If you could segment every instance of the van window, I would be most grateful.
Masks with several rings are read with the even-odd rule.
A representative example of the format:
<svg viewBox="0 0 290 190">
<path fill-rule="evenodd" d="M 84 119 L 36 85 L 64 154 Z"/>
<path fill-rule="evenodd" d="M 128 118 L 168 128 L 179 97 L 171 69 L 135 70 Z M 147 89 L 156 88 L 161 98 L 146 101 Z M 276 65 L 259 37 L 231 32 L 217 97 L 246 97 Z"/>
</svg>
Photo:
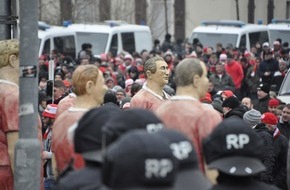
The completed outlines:
<svg viewBox="0 0 290 190">
<path fill-rule="evenodd" d="M 246 47 L 246 36 L 247 35 L 243 34 L 240 40 L 239 49 L 245 49 Z"/>
<path fill-rule="evenodd" d="M 237 34 L 233 34 L 211 33 L 193 33 L 193 34 L 190 39 L 191 44 L 192 43 L 194 38 L 198 38 L 201 43 L 201 44 L 205 45 L 209 47 L 216 47 L 217 42 L 218 43 L 223 43 L 221 44 L 225 47 L 228 44 L 233 44 L 231 45 L 236 46 L 237 42 L 238 36 Z"/>
<path fill-rule="evenodd" d="M 54 44 L 54 49 L 58 52 L 65 55 L 70 56 L 74 58 L 75 58 L 76 52 L 75 45 L 75 41 L 74 36 L 63 36 L 59 37 L 55 37 L 53 38 Z"/>
<path fill-rule="evenodd" d="M 279 38 L 282 39 L 283 42 L 290 42 L 290 30 L 278 30 L 278 29 L 276 30 L 272 29 L 274 30 L 269 30 L 271 39 L 272 39 L 271 42 L 273 42 L 275 40 Z"/>
<path fill-rule="evenodd" d="M 118 46 L 118 38 L 117 34 L 114 34 L 112 37 L 112 38 L 109 50 L 113 55 L 114 56 L 118 55 L 117 54 Z"/>
<path fill-rule="evenodd" d="M 260 32 L 253 32 L 249 33 L 249 39 L 250 45 L 251 47 L 255 45 L 258 42 L 263 43 L 265 42 L 269 42 L 268 33 L 266 31 L 262 31 Z"/>
<path fill-rule="evenodd" d="M 121 36 L 123 49 L 131 54 L 136 51 L 135 48 L 135 44 L 134 33 L 132 32 L 129 32 L 125 33 L 121 33 Z"/>
<path fill-rule="evenodd" d="M 81 47 L 83 43 L 91 43 L 92 45 L 92 51 L 93 55 L 100 55 L 100 54 L 105 52 L 106 50 L 107 43 L 108 39 L 108 35 L 107 33 L 103 33 L 81 32 L 76 32 L 77 41 L 78 47 L 81 51 Z"/>
<path fill-rule="evenodd" d="M 138 32 L 134 32 L 135 36 L 135 39 L 136 51 L 140 53 L 142 50 L 147 49 L 145 50 L 150 51 L 152 48 L 152 40 L 149 32 L 137 31 Z"/>
<path fill-rule="evenodd" d="M 44 44 L 42 55 L 50 55 L 50 47 L 51 47 L 50 43 L 50 39 L 47 39 Z"/>
</svg>

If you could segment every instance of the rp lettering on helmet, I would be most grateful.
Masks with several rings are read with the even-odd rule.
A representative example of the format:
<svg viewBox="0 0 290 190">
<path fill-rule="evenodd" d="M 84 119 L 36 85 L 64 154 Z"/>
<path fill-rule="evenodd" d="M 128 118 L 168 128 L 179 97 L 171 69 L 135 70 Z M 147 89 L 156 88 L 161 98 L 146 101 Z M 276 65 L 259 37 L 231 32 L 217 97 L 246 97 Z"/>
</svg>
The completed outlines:
<svg viewBox="0 0 290 190">
<path fill-rule="evenodd" d="M 170 144 L 170 148 L 172 149 L 172 152 L 175 157 L 180 160 L 183 160 L 188 158 L 190 153 L 192 152 L 192 148 L 191 144 L 187 141 L 180 141 L 182 142 L 174 143 Z"/>
<path fill-rule="evenodd" d="M 151 123 L 153 124 L 148 124 L 146 127 L 147 132 L 150 133 L 154 133 L 158 131 L 163 128 L 164 128 L 164 125 L 161 123 Z"/>
<path fill-rule="evenodd" d="M 248 135 L 246 134 L 228 134 L 226 137 L 227 149 L 233 149 L 231 148 L 238 149 L 242 149 L 244 146 L 245 145 L 249 143 L 250 139 Z"/>
<path fill-rule="evenodd" d="M 146 159 L 145 162 L 145 174 L 146 178 L 150 179 L 151 178 L 163 178 L 167 177 L 168 174 L 173 171 L 173 164 L 171 160 L 167 159 Z"/>
</svg>

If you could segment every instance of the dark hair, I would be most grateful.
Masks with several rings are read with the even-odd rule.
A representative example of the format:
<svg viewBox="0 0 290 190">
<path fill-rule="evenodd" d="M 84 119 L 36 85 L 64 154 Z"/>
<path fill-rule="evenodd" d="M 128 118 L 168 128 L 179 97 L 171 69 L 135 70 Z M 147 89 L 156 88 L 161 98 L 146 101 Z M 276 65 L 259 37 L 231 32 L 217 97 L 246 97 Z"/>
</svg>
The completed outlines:
<svg viewBox="0 0 290 190">
<path fill-rule="evenodd" d="M 283 110 L 283 108 L 286 106 L 281 104 L 279 105 L 278 105 L 276 109 Z"/>
<path fill-rule="evenodd" d="M 139 78 L 139 72 L 137 67 L 135 66 L 131 66 L 128 70 L 129 76 L 132 71 L 133 72 L 136 73 L 135 77 L 131 79 L 135 80 L 134 81 Z M 131 77 L 131 76 L 128 77 L 132 78 Z"/>
<path fill-rule="evenodd" d="M 282 39 L 281 38 L 277 38 L 276 41 L 279 41 L 280 45 L 282 43 Z"/>
<path fill-rule="evenodd" d="M 38 90 L 38 103 L 42 103 L 40 102 L 45 101 L 47 100 L 47 96 L 45 91 L 40 90 L 39 92 Z"/>
<path fill-rule="evenodd" d="M 64 84 L 63 81 L 57 80 L 55 81 L 54 82 L 54 87 L 57 88 L 63 88 L 64 90 L 65 86 Z"/>
<path fill-rule="evenodd" d="M 61 76 L 62 80 L 64 79 L 65 73 L 64 74 L 63 70 L 59 69 L 55 71 L 57 72 L 54 73 L 54 76 L 58 75 Z"/>
<path fill-rule="evenodd" d="M 199 43 L 199 39 L 198 38 L 194 38 L 193 41 L 193 45 L 195 45 Z"/>
<path fill-rule="evenodd" d="M 88 43 L 83 43 L 82 46 L 82 50 L 86 50 L 88 48 L 92 48 L 92 44 Z"/>
<path fill-rule="evenodd" d="M 157 39 L 154 40 L 154 45 L 156 45 L 160 44 L 160 41 Z M 142 52 L 141 53 L 142 55 Z"/>
<path fill-rule="evenodd" d="M 286 104 L 285 107 L 287 107 L 287 109 L 290 109 L 290 104 Z M 284 109 L 284 108 L 283 107 L 283 109 Z"/>
<path fill-rule="evenodd" d="M 112 103 L 117 104 L 115 105 L 119 105 L 117 99 L 115 92 L 111 90 L 109 90 L 105 93 L 104 98 L 104 104 L 107 103 L 111 102 Z"/>
<path fill-rule="evenodd" d="M 248 63 L 246 58 L 244 56 L 241 60 L 241 62 L 243 62 Z"/>
<path fill-rule="evenodd" d="M 167 33 L 165 36 L 165 40 L 170 40 L 171 38 L 171 34 Z"/>
<path fill-rule="evenodd" d="M 138 83 L 134 82 L 131 87 L 131 97 L 133 97 L 138 91 L 142 89 L 142 85 Z"/>
<path fill-rule="evenodd" d="M 44 71 L 40 71 L 39 74 L 39 81 L 38 81 L 39 83 L 41 79 L 44 78 L 47 80 L 48 80 L 48 72 Z"/>
</svg>

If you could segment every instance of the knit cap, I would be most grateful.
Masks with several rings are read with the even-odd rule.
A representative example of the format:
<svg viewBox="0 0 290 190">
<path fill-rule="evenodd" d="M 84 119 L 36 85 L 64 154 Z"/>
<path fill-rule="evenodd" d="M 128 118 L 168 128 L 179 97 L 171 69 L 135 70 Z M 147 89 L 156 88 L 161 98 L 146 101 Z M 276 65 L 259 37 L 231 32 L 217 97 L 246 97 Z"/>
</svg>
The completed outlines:
<svg viewBox="0 0 290 190">
<path fill-rule="evenodd" d="M 127 79 L 125 82 L 125 86 L 127 89 L 128 86 L 133 84 L 134 83 L 133 79 Z"/>
<path fill-rule="evenodd" d="M 223 107 L 228 107 L 232 109 L 237 107 L 241 104 L 240 103 L 239 101 L 236 97 L 233 96 L 229 97 L 223 101 L 222 106 Z"/>
<path fill-rule="evenodd" d="M 271 107 L 275 107 L 279 106 L 280 103 L 278 99 L 274 98 L 271 98 L 268 103 L 268 106 Z"/>
<path fill-rule="evenodd" d="M 261 115 L 260 111 L 253 109 L 250 110 L 246 112 L 245 113 L 243 116 L 243 120 L 252 127 L 256 125 L 261 122 Z"/>
<path fill-rule="evenodd" d="M 214 101 L 210 104 L 214 107 L 214 109 L 218 111 L 222 114 L 223 114 L 222 101 L 220 100 L 212 100 Z"/>
<path fill-rule="evenodd" d="M 223 95 L 227 98 L 235 95 L 234 94 L 231 90 L 225 90 L 221 92 L 221 95 Z"/>
<path fill-rule="evenodd" d="M 268 112 L 264 113 L 261 117 L 261 121 L 266 124 L 275 125 L 277 125 L 278 121 L 278 118 L 274 114 L 270 112 Z"/>
<path fill-rule="evenodd" d="M 257 89 L 257 90 L 261 90 L 266 93 L 269 94 L 270 89 L 270 85 L 266 83 L 264 84 L 260 84 Z"/>
<path fill-rule="evenodd" d="M 47 117 L 54 119 L 55 119 L 57 108 L 57 104 L 48 104 L 44 111 L 43 110 L 42 116 Z"/>
</svg>

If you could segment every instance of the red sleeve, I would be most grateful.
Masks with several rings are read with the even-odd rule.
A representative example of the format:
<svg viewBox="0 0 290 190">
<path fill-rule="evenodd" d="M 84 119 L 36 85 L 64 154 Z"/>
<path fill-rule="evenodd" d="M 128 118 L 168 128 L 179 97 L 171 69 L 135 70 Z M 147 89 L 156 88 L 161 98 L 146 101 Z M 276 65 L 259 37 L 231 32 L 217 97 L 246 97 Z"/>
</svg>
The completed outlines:
<svg viewBox="0 0 290 190">
<path fill-rule="evenodd" d="M 5 133 L 13 131 L 18 131 L 18 117 L 19 99 L 19 93 L 15 92 L 16 93 L 12 93 L 4 98 L 3 109 L 2 118 L 3 130 Z"/>
<path fill-rule="evenodd" d="M 153 98 L 149 96 L 145 96 L 145 94 L 140 91 L 131 99 L 130 106 L 132 108 L 137 108 L 150 109 L 152 106 L 152 101 L 149 101 Z"/>
<path fill-rule="evenodd" d="M 222 119 L 220 115 L 217 111 L 212 109 L 213 108 L 205 108 L 204 115 L 206 115 L 206 117 L 200 117 L 199 121 L 198 119 L 198 124 L 199 126 L 203 126 L 202 128 L 200 127 L 198 129 L 199 138 L 200 142 L 200 144 L 202 140 L 211 133 L 216 126 L 222 121 Z"/>
</svg>

